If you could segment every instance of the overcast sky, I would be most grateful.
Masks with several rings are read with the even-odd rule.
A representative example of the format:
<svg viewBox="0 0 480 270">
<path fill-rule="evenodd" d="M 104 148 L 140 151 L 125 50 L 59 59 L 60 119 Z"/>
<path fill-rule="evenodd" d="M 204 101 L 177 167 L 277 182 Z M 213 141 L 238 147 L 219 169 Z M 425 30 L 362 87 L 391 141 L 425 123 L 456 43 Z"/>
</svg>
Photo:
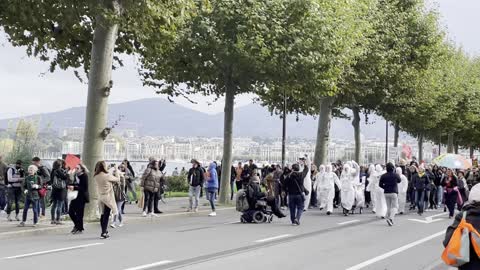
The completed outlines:
<svg viewBox="0 0 480 270">
<path fill-rule="evenodd" d="M 58 71 L 52 74 L 48 72 L 48 64 L 27 57 L 24 48 L 14 48 L 7 43 L 4 33 L 0 32 L 0 119 L 61 110 L 72 107 L 85 106 L 86 102 L 87 86 L 79 82 L 71 71 Z M 478 27 L 480 23 L 480 0 L 429 0 L 439 7 L 442 18 L 442 24 L 447 28 L 450 39 L 473 55 L 480 55 L 480 31 Z M 113 73 L 114 88 L 111 95 L 110 102 L 115 103 L 145 98 L 158 97 L 151 88 L 142 87 L 140 80 L 135 69 L 136 62 L 133 57 L 126 60 L 126 66 Z M 213 98 L 195 97 L 198 105 L 191 104 L 183 99 L 176 100 L 176 102 L 197 110 L 209 113 L 217 113 L 223 111 L 223 99 L 210 106 L 205 103 Z M 251 96 L 242 96 L 237 99 L 237 106 L 248 104 L 251 100 Z"/>
</svg>

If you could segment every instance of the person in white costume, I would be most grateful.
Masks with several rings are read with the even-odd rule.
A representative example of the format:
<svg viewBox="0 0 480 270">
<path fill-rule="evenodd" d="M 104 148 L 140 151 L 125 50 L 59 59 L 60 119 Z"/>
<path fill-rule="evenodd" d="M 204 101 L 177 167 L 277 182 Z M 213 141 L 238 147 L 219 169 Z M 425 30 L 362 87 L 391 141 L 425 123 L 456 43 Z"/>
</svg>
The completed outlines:
<svg viewBox="0 0 480 270">
<path fill-rule="evenodd" d="M 373 195 L 375 198 L 375 203 L 374 212 L 376 213 L 377 217 L 384 218 L 385 218 L 387 211 L 387 207 L 383 189 L 379 186 L 379 182 L 380 178 L 385 172 L 382 167 L 382 166 L 377 164 L 375 167 L 375 177 L 373 178 L 374 182 L 373 183 L 375 185 Z M 372 181 L 371 183 L 370 181 L 370 185 L 372 185 Z"/>
<path fill-rule="evenodd" d="M 354 205 L 355 199 L 355 190 L 354 183 L 353 179 L 356 172 L 354 168 L 352 168 L 351 162 L 347 162 L 344 166 L 340 179 L 341 199 L 341 203 L 343 210 L 344 215 L 347 216 L 351 210 Z"/>
<path fill-rule="evenodd" d="M 321 178 L 317 180 L 317 191 L 319 206 L 320 210 L 327 209 L 327 215 L 330 215 L 333 211 L 334 205 L 333 207 L 334 202 L 335 192 L 335 183 L 338 186 L 342 186 L 338 177 L 333 171 L 332 165 L 327 165 L 325 168 L 325 172 Z"/>
<path fill-rule="evenodd" d="M 375 195 L 375 184 L 372 184 L 372 181 L 375 182 L 376 173 L 375 170 L 375 165 L 371 164 L 369 167 L 368 172 L 369 177 L 368 179 L 369 183 L 366 188 L 366 191 L 370 193 L 370 205 L 373 212 L 375 213 L 375 205 L 376 199 L 374 193 Z"/>
<path fill-rule="evenodd" d="M 403 215 L 405 211 L 406 199 L 407 192 L 408 188 L 408 180 L 406 176 L 402 174 L 402 168 L 398 167 L 396 169 L 396 173 L 400 176 L 401 180 L 401 181 L 398 185 L 398 199 L 399 207 L 398 211 L 400 215 Z"/>
<path fill-rule="evenodd" d="M 312 190 L 311 170 L 311 161 L 307 154 L 306 156 L 305 154 L 305 158 L 301 158 L 299 163 L 300 167 L 300 171 L 304 171 L 305 165 L 308 169 L 308 172 L 304 179 L 304 185 L 306 191 L 307 189 L 308 196 L 307 193 L 305 197 L 304 210 L 306 211 L 310 202 Z"/>
<path fill-rule="evenodd" d="M 359 210 L 361 214 L 365 205 L 365 179 L 361 179 L 360 176 L 360 166 L 354 161 L 352 161 L 352 165 L 355 172 L 352 172 L 351 176 L 353 177 L 352 182 L 354 183 L 355 193 L 355 208 L 356 208 L 360 209 Z"/>
</svg>

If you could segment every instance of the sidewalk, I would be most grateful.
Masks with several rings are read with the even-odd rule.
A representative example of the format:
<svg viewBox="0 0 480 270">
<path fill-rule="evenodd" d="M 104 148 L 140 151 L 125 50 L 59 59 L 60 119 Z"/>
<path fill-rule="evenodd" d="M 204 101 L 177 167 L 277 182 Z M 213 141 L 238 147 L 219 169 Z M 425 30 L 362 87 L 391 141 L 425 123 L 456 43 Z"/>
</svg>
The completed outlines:
<svg viewBox="0 0 480 270">
<path fill-rule="evenodd" d="M 8 222 L 5 214 L 0 215 L 0 239 L 4 239 L 24 236 L 39 235 L 43 235 L 49 233 L 69 233 L 73 226 L 73 224 L 67 216 L 67 220 L 63 221 L 64 225 L 50 225 L 50 209 L 47 209 L 45 219 L 40 220 L 36 227 L 32 227 L 33 221 L 33 212 L 29 210 L 27 221 L 25 227 L 18 227 L 19 222 L 16 221 Z M 167 198 L 164 203 L 160 201 L 159 207 L 163 214 L 160 214 L 158 218 L 181 215 L 187 214 L 186 210 L 188 206 L 188 198 Z M 147 219 L 141 216 L 142 210 L 134 204 L 125 204 L 125 210 L 124 221 L 127 223 L 136 222 L 151 221 L 150 217 Z M 200 202 L 201 213 L 208 213 L 209 205 L 203 197 Z M 219 207 L 219 210 L 224 209 L 229 209 L 229 207 Z M 23 211 L 21 209 L 19 216 L 21 218 Z"/>
</svg>

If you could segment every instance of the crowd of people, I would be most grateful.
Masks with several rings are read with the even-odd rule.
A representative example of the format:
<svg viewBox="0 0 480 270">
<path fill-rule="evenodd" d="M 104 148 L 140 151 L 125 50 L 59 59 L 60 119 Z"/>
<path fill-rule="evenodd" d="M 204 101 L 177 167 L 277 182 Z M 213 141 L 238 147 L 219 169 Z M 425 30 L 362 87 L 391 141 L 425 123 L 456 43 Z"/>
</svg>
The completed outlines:
<svg viewBox="0 0 480 270">
<path fill-rule="evenodd" d="M 330 216 L 337 208 L 346 216 L 357 212 L 362 213 L 367 209 L 386 221 L 389 226 L 393 226 L 395 215 L 415 210 L 421 216 L 426 209 L 443 208 L 452 218 L 456 209 L 460 209 L 468 199 L 469 192 L 480 179 L 477 167 L 467 170 L 456 170 L 418 163 L 415 159 L 408 164 L 404 159 L 395 164 L 391 162 L 384 165 L 376 164 L 361 166 L 354 161 L 344 162 L 338 161 L 334 163 L 317 166 L 313 165 L 309 157 L 305 156 L 296 163 L 283 167 L 278 164 L 259 166 L 251 160 L 244 164 L 241 162 L 231 167 L 231 199 L 245 198 L 247 206 L 242 206 L 242 221 L 249 222 L 259 218 L 255 216 L 259 209 L 266 213 L 265 220 L 270 220 L 268 215 L 275 215 L 280 218 L 286 217 L 284 211 L 289 208 L 291 225 L 299 226 L 304 211 L 316 208 Z M 59 159 L 54 162 L 50 171 L 37 156 L 33 159 L 25 172 L 22 161 L 7 166 L 0 156 L 0 211 L 6 211 L 8 221 L 18 220 L 20 226 L 25 226 L 29 210 L 32 209 L 34 226 L 45 217 L 47 204 L 51 206 L 50 219 L 52 225 L 61 225 L 63 216 L 69 215 L 74 224 L 72 234 L 82 233 L 84 229 L 83 221 L 85 206 L 89 201 L 88 169 L 81 163 L 71 169 L 64 160 Z M 102 160 L 96 164 L 93 175 L 98 195 L 102 238 L 109 238 L 108 225 L 113 228 L 122 227 L 125 203 L 136 203 L 142 210 L 142 217 L 155 217 L 160 214 L 159 203 L 165 191 L 165 160 L 150 158 L 148 166 L 137 181 L 142 194 L 137 194 L 135 185 L 136 179 L 135 172 L 127 159 L 119 165 L 109 164 Z M 185 176 L 189 186 L 188 194 L 189 198 L 188 212 L 199 212 L 199 200 L 204 194 L 210 205 L 211 211 L 209 216 L 216 216 L 216 202 L 220 186 L 221 165 L 214 161 L 206 166 L 194 159 L 188 172 L 183 168 L 180 174 L 177 168 L 172 175 L 177 176 Z M 22 216 L 20 214 L 20 202 L 24 203 Z"/>
</svg>

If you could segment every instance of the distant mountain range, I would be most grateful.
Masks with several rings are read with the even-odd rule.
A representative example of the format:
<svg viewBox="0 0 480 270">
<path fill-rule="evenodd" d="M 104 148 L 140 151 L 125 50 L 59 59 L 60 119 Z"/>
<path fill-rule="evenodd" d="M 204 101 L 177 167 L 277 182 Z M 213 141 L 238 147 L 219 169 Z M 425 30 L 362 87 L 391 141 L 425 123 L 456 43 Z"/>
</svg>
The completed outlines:
<svg viewBox="0 0 480 270">
<path fill-rule="evenodd" d="M 151 98 L 109 105 L 109 123 L 113 123 L 120 115 L 124 116 L 117 129 L 136 128 L 141 135 L 160 136 L 184 136 L 223 137 L 223 113 L 212 115 L 193 110 L 160 98 Z M 281 137 L 282 122 L 279 116 L 273 115 L 265 108 L 257 104 L 252 104 L 237 108 L 234 113 L 234 137 L 251 137 L 255 136 L 276 138 Z M 39 121 L 40 129 L 49 126 L 54 129 L 59 130 L 66 127 L 83 127 L 85 123 L 85 107 L 76 107 L 62 111 L 21 117 L 27 119 L 35 119 Z M 314 117 L 300 116 L 297 122 L 295 115 L 290 115 L 287 119 L 287 137 L 312 139 L 316 137 L 318 122 Z M 370 124 L 366 125 L 363 120 L 361 124 L 362 133 L 365 138 L 372 138 L 383 139 L 385 135 L 385 122 L 380 117 L 372 115 L 369 119 Z M 331 134 L 333 138 L 342 139 L 353 139 L 353 129 L 349 120 L 343 119 L 334 119 L 331 128 Z M 0 120 L 0 128 L 5 128 L 11 123 L 17 122 L 20 118 Z"/>
</svg>

